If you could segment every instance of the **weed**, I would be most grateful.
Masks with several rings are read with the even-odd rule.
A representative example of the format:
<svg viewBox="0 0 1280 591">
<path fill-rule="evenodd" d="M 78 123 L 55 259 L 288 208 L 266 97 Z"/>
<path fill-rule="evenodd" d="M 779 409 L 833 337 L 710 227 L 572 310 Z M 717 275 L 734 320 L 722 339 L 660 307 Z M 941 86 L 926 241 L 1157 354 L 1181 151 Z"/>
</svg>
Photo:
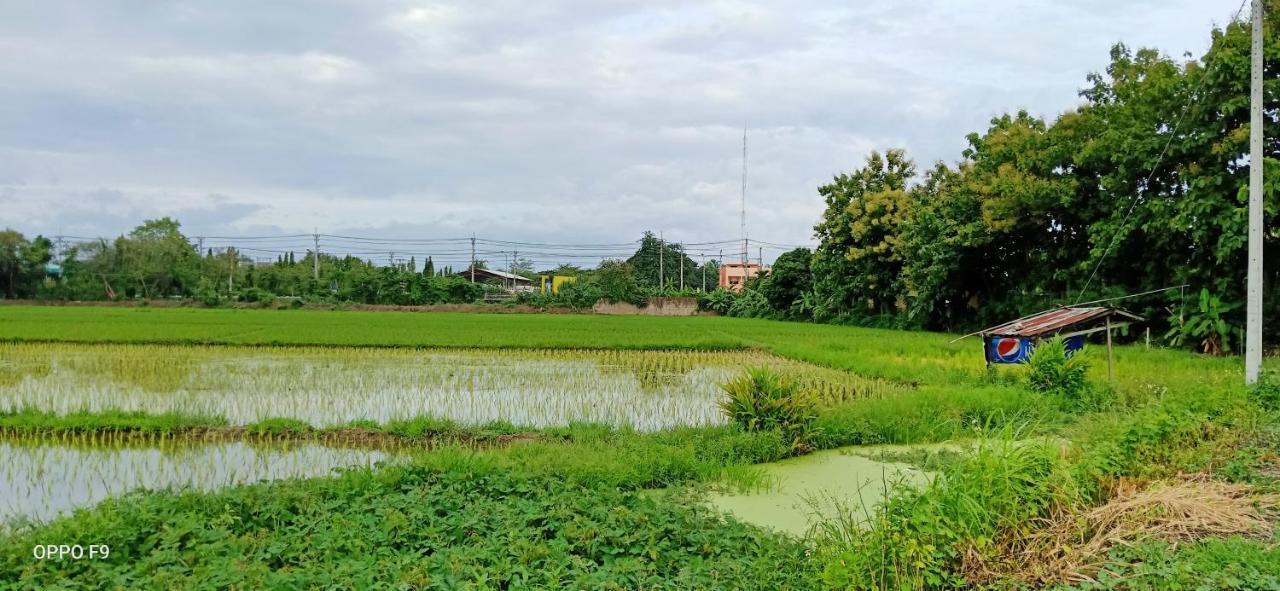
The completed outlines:
<svg viewBox="0 0 1280 591">
<path fill-rule="evenodd" d="M 802 453 L 810 450 L 816 416 L 816 405 L 809 395 L 800 391 L 786 379 L 765 368 L 757 368 L 749 370 L 743 375 L 722 386 L 728 396 L 720 404 L 720 408 L 731 421 L 745 431 L 778 431 L 794 451 Z"/>
<path fill-rule="evenodd" d="M 1085 377 L 1088 370 L 1088 364 L 1081 352 L 1072 353 L 1067 351 L 1065 341 L 1058 336 L 1037 345 L 1028 362 L 1027 384 L 1034 391 L 1053 395 L 1070 400 L 1080 399 L 1088 386 Z"/>
</svg>

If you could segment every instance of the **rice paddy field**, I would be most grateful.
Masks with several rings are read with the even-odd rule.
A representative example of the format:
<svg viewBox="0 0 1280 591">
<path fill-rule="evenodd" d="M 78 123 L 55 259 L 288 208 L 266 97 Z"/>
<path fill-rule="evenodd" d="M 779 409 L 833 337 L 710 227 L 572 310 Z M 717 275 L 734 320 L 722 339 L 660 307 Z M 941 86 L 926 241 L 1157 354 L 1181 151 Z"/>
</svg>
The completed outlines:
<svg viewBox="0 0 1280 591">
<path fill-rule="evenodd" d="M 427 415 L 471 426 L 503 420 L 519 427 L 538 428 L 584 422 L 645 431 L 724 424 L 727 420 L 718 408 L 720 386 L 743 367 L 769 367 L 797 382 L 828 404 L 887 394 L 896 388 L 889 381 L 859 377 L 758 351 L 644 351 L 520 349 L 395 349 L 234 346 L 0 344 L 0 412 L 31 410 L 61 414 L 110 411 L 175 413 L 224 419 L 231 425 L 245 425 L 272 418 L 296 419 L 318 428 L 359 421 L 385 422 Z"/>
<path fill-rule="evenodd" d="M 1199 588 L 1265 589 L 1280 585 L 1275 512 L 1280 510 L 1280 394 L 1241 386 L 1239 360 L 1133 346 L 1118 347 L 1113 382 L 1096 351 L 1089 351 L 1088 393 L 1071 399 L 1028 389 L 1021 368 L 985 369 L 979 343 L 949 335 L 713 317 L 674 318 L 568 315 L 0 306 L 0 586 L 12 588 L 876 589 L 1023 588 L 1159 589 L 1161 580 Z M 761 367 L 793 385 L 811 404 L 804 434 L 745 426 L 724 410 L 727 382 Z M 1178 523 L 1167 506 L 1124 509 L 1124 530 L 1070 530 L 1120 501 L 1134 505 L 1149 488 L 1190 494 L 1209 509 L 1180 504 Z M 107 560 L 37 560 L 33 551 L 46 545 L 109 544 Z M 1054 531 L 1065 551 L 1027 567 L 1040 548 L 1026 542 Z M 1251 502 L 1213 501 L 1225 489 Z"/>
</svg>

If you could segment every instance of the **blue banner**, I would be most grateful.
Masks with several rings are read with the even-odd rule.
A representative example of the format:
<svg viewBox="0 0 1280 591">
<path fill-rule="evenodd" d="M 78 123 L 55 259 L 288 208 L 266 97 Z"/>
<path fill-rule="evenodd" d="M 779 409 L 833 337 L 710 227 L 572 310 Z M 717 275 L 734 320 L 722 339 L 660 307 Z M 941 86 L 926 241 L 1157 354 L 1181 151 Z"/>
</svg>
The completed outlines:
<svg viewBox="0 0 1280 591">
<path fill-rule="evenodd" d="M 1024 363 L 1028 361 L 1035 347 L 1035 343 L 1032 339 L 1025 337 L 990 337 L 985 345 L 987 358 L 990 363 L 1009 364 Z M 1077 335 L 1065 339 L 1065 347 L 1069 356 L 1084 347 L 1085 341 L 1085 335 Z"/>
</svg>

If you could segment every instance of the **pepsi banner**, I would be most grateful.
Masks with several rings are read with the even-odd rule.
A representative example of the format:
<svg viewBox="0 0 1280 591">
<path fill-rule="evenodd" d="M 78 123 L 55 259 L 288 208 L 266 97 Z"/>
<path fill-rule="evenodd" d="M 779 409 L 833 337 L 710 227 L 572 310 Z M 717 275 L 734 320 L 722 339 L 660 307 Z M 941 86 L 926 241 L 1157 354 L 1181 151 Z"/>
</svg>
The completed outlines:
<svg viewBox="0 0 1280 591">
<path fill-rule="evenodd" d="M 986 344 L 987 362 L 1009 364 L 1024 363 L 1028 361 L 1035 347 L 1034 341 L 1026 337 L 990 337 Z M 1084 334 L 1066 338 L 1064 343 L 1066 351 L 1070 355 L 1084 347 Z"/>
</svg>

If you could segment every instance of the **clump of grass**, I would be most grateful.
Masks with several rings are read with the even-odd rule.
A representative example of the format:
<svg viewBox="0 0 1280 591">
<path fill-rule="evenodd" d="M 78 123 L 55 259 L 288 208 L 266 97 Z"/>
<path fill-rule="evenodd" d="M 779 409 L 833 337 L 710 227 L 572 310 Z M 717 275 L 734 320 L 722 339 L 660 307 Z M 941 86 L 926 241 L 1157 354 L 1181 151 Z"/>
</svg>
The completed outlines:
<svg viewBox="0 0 1280 591">
<path fill-rule="evenodd" d="M 821 529 L 815 543 L 826 563 L 825 582 L 832 587 L 855 590 L 954 588 L 967 585 L 966 566 L 994 552 L 993 541 L 1006 532 L 1028 532 L 1034 523 L 1076 502 L 1078 496 L 1056 448 L 1044 442 L 1016 441 L 1016 432 L 1007 428 L 998 433 L 980 436 L 974 452 L 947 467 L 925 488 L 902 487 L 892 492 L 889 499 L 861 520 L 846 520 L 846 527 Z"/>
<path fill-rule="evenodd" d="M 784 440 L 789 442 L 793 451 L 803 453 L 810 450 L 817 416 L 816 404 L 811 397 L 797 389 L 790 381 L 766 368 L 755 368 L 722 386 L 728 396 L 720 404 L 720 408 L 733 423 L 745 431 L 776 431 L 782 434 Z"/>
<path fill-rule="evenodd" d="M 247 432 L 258 435 L 265 435 L 280 436 L 309 434 L 314 431 L 314 427 L 304 421 L 282 417 L 272 417 L 245 426 Z"/>
<path fill-rule="evenodd" d="M 0 412 L 0 434 L 8 435 L 107 432 L 160 433 L 174 433 L 191 430 L 227 426 L 227 421 L 219 417 L 210 417 L 172 413 L 151 414 L 140 412 L 106 411 L 98 412 L 80 412 L 61 414 L 27 409 L 13 412 Z"/>
<path fill-rule="evenodd" d="M 1060 337 L 1055 337 L 1037 345 L 1028 361 L 1029 370 L 1026 378 L 1028 386 L 1035 391 L 1053 395 L 1070 400 L 1079 400 L 1088 387 L 1086 376 L 1089 365 L 1084 355 L 1080 352 L 1071 353 L 1067 351 L 1065 341 Z"/>
<path fill-rule="evenodd" d="M 1258 383 L 1250 388 L 1249 395 L 1250 399 L 1261 408 L 1270 411 L 1280 411 L 1280 370 L 1269 370 L 1262 374 Z"/>
</svg>

